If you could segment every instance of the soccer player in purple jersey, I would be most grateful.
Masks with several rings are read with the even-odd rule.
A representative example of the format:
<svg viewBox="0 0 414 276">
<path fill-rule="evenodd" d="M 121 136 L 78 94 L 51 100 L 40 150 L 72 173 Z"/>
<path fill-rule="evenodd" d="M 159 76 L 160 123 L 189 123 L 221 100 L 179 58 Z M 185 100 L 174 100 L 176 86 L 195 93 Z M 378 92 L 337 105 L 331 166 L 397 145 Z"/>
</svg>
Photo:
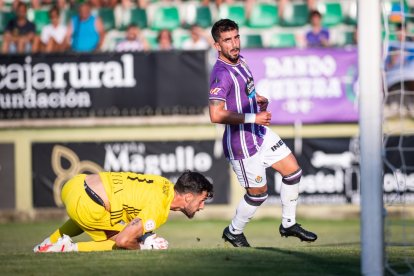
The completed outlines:
<svg viewBox="0 0 414 276">
<path fill-rule="evenodd" d="M 240 37 L 237 24 L 230 19 L 221 19 L 214 24 L 211 31 L 219 56 L 211 73 L 209 103 L 210 118 L 212 123 L 225 124 L 225 131 L 223 137 L 223 144 L 224 152 L 238 178 L 241 185 L 246 189 L 246 193 L 237 207 L 236 213 L 229 226 L 223 230 L 223 239 L 236 247 L 250 247 L 243 233 L 245 226 L 254 215 L 257 208 L 268 198 L 265 168 L 272 167 L 282 175 L 281 199 L 282 203 L 282 222 L 279 227 L 280 234 L 285 237 L 292 236 L 299 238 L 303 241 L 312 242 L 317 239 L 317 235 L 302 228 L 295 220 L 298 195 L 298 186 L 301 177 L 302 171 L 290 150 L 276 133 L 267 128 L 271 119 L 271 113 L 267 111 L 268 100 L 256 92 L 252 74 L 240 53 Z"/>
</svg>

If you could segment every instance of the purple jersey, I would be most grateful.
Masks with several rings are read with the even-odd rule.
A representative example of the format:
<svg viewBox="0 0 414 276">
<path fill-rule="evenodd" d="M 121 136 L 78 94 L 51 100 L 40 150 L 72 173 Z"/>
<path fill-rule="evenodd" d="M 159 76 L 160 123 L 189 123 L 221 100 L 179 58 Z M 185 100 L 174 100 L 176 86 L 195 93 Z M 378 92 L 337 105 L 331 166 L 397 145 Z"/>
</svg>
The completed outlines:
<svg viewBox="0 0 414 276">
<path fill-rule="evenodd" d="M 209 99 L 225 101 L 225 109 L 231 111 L 238 113 L 258 113 L 258 106 L 256 101 L 253 77 L 244 59 L 241 56 L 239 63 L 235 65 L 230 64 L 218 59 L 212 71 L 210 79 L 210 90 Z M 238 160 L 247 158 L 255 154 L 262 144 L 264 135 L 266 131 L 265 127 L 252 123 L 235 125 L 226 124 L 223 139 L 223 145 L 225 156 L 230 159 Z"/>
<path fill-rule="evenodd" d="M 316 33 L 309 31 L 306 35 L 307 46 L 310 47 L 323 47 L 322 41 L 323 39 L 328 40 L 329 40 L 329 31 L 326 29 L 322 29 L 320 32 Z"/>
</svg>

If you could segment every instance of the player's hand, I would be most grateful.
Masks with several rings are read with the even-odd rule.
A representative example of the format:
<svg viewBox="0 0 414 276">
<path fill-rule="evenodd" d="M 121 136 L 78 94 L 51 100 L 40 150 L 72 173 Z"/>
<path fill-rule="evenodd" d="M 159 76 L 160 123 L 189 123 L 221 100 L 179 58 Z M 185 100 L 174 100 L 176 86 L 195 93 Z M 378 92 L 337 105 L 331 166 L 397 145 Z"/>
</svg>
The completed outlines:
<svg viewBox="0 0 414 276">
<path fill-rule="evenodd" d="M 255 123 L 260 125 L 269 126 L 270 124 L 271 117 L 271 113 L 267 111 L 262 111 L 256 114 L 256 118 Z"/>
<path fill-rule="evenodd" d="M 145 238 L 145 240 L 140 242 L 140 249 L 143 250 L 164 250 L 168 248 L 168 241 L 165 239 L 161 237 L 158 237 L 155 233 Z"/>
<path fill-rule="evenodd" d="M 268 100 L 266 97 L 260 95 L 256 95 L 256 100 L 259 107 L 259 110 L 262 111 L 266 111 L 266 110 L 268 106 L 269 101 Z"/>
</svg>

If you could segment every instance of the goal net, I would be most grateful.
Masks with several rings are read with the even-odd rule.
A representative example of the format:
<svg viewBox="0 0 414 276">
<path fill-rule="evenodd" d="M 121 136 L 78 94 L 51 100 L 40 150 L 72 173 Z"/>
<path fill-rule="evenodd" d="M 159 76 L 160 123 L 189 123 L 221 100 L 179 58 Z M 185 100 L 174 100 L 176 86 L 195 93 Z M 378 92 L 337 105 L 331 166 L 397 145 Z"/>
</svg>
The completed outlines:
<svg viewBox="0 0 414 276">
<path fill-rule="evenodd" d="M 383 146 L 382 155 L 384 166 L 384 239 L 385 258 L 384 262 L 385 272 L 394 275 L 414 275 L 414 214 L 413 210 L 414 200 L 414 62 L 414 8 L 414 3 L 404 0 L 381 0 L 382 24 L 382 70 L 384 94 L 383 107 Z"/>
</svg>

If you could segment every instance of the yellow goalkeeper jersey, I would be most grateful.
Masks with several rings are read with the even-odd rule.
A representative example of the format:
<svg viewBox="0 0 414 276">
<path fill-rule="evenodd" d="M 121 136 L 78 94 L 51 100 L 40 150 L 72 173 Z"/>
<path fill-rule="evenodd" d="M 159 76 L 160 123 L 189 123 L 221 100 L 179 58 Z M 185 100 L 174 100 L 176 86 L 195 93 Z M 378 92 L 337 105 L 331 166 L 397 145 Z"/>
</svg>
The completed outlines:
<svg viewBox="0 0 414 276">
<path fill-rule="evenodd" d="M 129 172 L 103 172 L 99 174 L 104 186 L 109 199 L 111 209 L 110 214 L 111 218 L 110 220 L 112 225 L 123 223 L 127 224 L 132 220 L 137 217 L 141 219 L 144 227 L 144 233 L 149 232 L 157 228 L 164 223 L 165 223 L 168 217 L 171 203 L 174 197 L 174 185 L 167 179 L 161 176 L 140 174 Z"/>
</svg>

